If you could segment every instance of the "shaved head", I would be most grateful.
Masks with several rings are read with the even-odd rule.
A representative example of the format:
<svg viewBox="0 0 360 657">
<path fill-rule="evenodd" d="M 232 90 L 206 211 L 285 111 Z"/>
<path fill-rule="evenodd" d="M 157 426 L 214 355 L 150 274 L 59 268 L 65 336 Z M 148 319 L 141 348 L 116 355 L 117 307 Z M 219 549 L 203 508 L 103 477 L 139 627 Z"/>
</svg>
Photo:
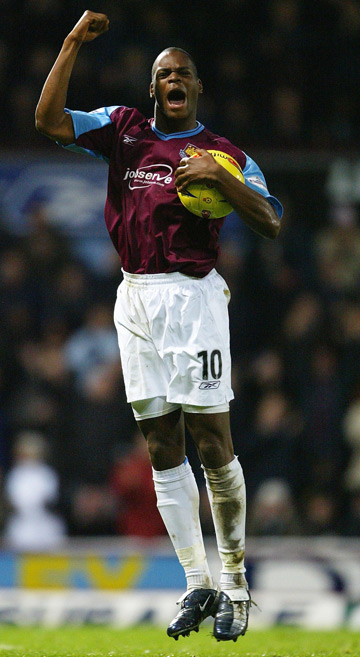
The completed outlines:
<svg viewBox="0 0 360 657">
<path fill-rule="evenodd" d="M 160 58 L 167 53 L 175 52 L 179 52 L 185 55 L 189 60 L 194 70 L 196 78 L 197 77 L 198 77 L 197 67 L 194 59 L 190 53 L 179 47 L 170 47 L 166 48 L 161 52 L 159 54 L 156 58 L 153 64 L 151 74 L 152 78 L 153 78 L 157 63 Z"/>
</svg>

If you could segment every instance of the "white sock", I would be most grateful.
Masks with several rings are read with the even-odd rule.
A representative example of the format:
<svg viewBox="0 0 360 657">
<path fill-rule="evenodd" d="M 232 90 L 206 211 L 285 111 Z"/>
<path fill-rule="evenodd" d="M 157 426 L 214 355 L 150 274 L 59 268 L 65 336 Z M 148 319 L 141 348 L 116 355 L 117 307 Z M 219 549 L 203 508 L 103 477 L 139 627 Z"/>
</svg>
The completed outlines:
<svg viewBox="0 0 360 657">
<path fill-rule="evenodd" d="M 179 560 L 184 569 L 187 581 L 187 589 L 202 588 L 214 588 L 213 580 L 208 565 L 204 545 L 199 516 L 199 491 L 190 465 L 187 458 L 180 466 L 162 471 L 153 470 L 153 477 L 157 499 L 157 505 L 160 513 Z"/>
<path fill-rule="evenodd" d="M 231 463 L 217 469 L 204 468 L 206 483 L 214 524 L 219 555 L 222 563 L 220 585 L 222 590 L 229 590 L 240 587 L 246 589 L 245 568 L 244 564 L 245 546 L 246 491 L 242 468 L 236 456 Z"/>
</svg>

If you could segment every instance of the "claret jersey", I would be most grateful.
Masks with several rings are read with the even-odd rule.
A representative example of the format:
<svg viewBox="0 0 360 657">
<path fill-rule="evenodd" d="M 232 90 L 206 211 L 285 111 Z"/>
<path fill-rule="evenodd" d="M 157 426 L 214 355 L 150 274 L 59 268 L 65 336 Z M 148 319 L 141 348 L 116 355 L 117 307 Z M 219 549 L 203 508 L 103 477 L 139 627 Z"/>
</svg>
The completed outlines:
<svg viewBox="0 0 360 657">
<path fill-rule="evenodd" d="M 74 143 L 64 148 L 83 153 L 105 160 L 109 166 L 107 198 L 104 211 L 106 225 L 113 243 L 120 257 L 123 269 L 129 273 L 142 274 L 168 273 L 176 271 L 195 277 L 205 277 L 216 264 L 219 250 L 218 237 L 224 219 L 207 220 L 195 216 L 185 209 L 179 199 L 174 182 L 174 174 L 182 157 L 191 154 L 194 148 L 222 150 L 236 159 L 242 168 L 246 184 L 267 198 L 281 218 L 282 210 L 280 202 L 269 194 L 263 174 L 253 160 L 226 139 L 212 133 L 199 122 L 193 130 L 165 135 L 157 129 L 152 119 L 147 119 L 138 110 L 120 106 L 111 106 L 88 112 L 66 110 L 72 117 L 76 139 Z"/>
</svg>

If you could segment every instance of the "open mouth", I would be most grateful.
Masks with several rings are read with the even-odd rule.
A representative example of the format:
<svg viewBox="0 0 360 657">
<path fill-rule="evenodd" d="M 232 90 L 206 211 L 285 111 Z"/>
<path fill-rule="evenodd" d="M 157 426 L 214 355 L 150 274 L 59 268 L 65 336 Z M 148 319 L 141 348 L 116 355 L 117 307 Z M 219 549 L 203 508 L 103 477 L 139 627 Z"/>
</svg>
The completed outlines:
<svg viewBox="0 0 360 657">
<path fill-rule="evenodd" d="M 173 89 L 168 93 L 167 100 L 170 106 L 174 107 L 178 107 L 183 105 L 185 103 L 186 97 L 185 92 L 179 89 Z"/>
</svg>

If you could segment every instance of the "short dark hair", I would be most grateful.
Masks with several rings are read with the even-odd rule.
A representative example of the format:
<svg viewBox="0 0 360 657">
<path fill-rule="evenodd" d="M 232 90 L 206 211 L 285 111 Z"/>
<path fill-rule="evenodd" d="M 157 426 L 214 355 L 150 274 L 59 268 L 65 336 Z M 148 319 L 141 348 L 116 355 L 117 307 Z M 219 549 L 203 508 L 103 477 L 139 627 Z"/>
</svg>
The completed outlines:
<svg viewBox="0 0 360 657">
<path fill-rule="evenodd" d="M 180 47 L 171 46 L 166 48 L 162 51 L 159 54 L 155 59 L 152 66 L 151 73 L 152 78 L 154 74 L 154 69 L 155 63 L 161 54 L 167 52 L 174 52 L 172 51 L 180 52 L 187 56 L 187 57 L 190 61 L 194 69 L 196 77 L 198 77 L 198 75 L 197 66 L 193 57 L 189 52 Z"/>
</svg>

